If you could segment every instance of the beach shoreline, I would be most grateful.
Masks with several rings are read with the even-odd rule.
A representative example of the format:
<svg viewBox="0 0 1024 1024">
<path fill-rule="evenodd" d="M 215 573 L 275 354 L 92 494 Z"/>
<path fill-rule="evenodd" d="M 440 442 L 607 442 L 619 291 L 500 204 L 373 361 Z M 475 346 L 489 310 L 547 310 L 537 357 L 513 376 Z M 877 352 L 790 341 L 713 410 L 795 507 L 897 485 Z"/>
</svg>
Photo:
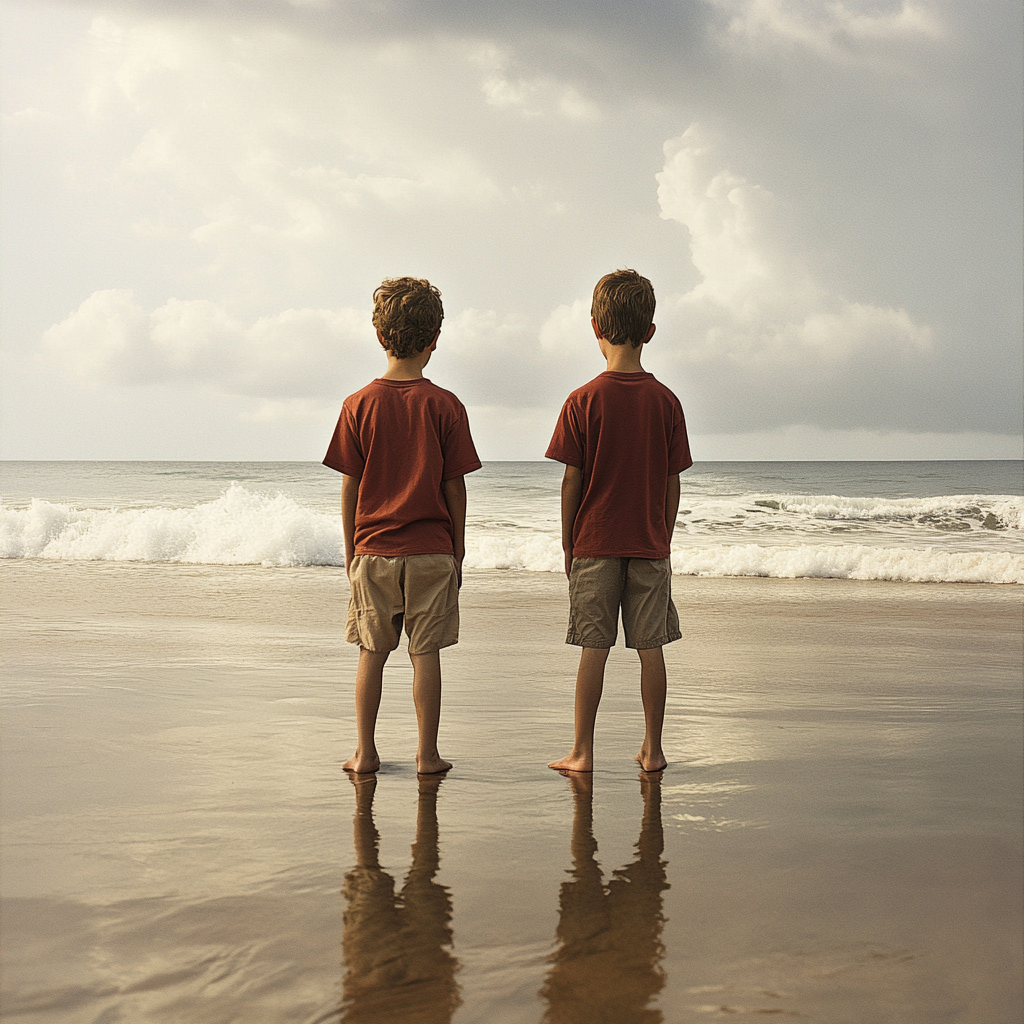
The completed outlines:
<svg viewBox="0 0 1024 1024">
<path fill-rule="evenodd" d="M 651 882 L 627 917 L 657 931 L 657 942 L 636 938 L 624 922 L 612 931 L 641 955 L 645 998 L 668 1024 L 735 1012 L 842 1013 L 847 1020 L 992 1022 L 1011 1019 L 1020 1000 L 1020 765 L 1021 589 L 1016 586 L 747 578 L 673 577 L 685 639 L 666 648 L 670 683 L 665 745 L 670 764 L 654 798 L 641 790 L 632 757 L 642 731 L 635 654 L 613 649 L 599 720 L 592 797 L 583 798 L 545 765 L 571 741 L 572 688 L 578 652 L 564 643 L 567 586 L 559 574 L 467 571 L 462 596 L 462 638 L 441 656 L 446 683 L 440 749 L 456 766 L 432 797 L 417 796 L 409 662 L 402 649 L 388 663 L 378 737 L 383 761 L 362 846 L 356 786 L 339 768 L 354 742 L 352 690 L 356 651 L 342 640 L 347 582 L 342 569 L 15 560 L 0 563 L 4 661 L 3 772 L 3 1010 L 62 1024 L 85 1024 L 105 1012 L 125 1019 L 266 1022 L 351 1019 L 360 998 L 351 968 L 380 920 L 346 913 L 369 893 L 399 888 L 425 850 L 435 850 L 431 961 L 452 968 L 442 996 L 456 1023 L 536 1021 L 582 978 L 600 995 L 604 953 L 572 945 L 574 907 L 618 915 L 586 867 L 570 851 L 593 848 L 595 869 Z M 379 868 L 357 867 L 369 834 Z"/>
</svg>

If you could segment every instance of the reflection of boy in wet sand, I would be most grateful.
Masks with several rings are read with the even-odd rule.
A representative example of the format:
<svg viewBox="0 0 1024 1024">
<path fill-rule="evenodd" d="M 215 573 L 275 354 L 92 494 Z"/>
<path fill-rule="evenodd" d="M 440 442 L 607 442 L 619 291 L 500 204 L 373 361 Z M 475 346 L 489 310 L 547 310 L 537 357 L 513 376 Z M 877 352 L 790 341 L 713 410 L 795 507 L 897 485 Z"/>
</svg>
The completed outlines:
<svg viewBox="0 0 1024 1024">
<path fill-rule="evenodd" d="M 421 777 L 415 842 L 412 848 L 412 863 L 400 894 L 396 897 L 394 879 L 380 868 L 378 857 L 379 836 L 372 818 L 372 804 L 376 780 L 370 776 L 352 777 L 357 790 L 354 832 L 357 865 L 345 877 L 343 892 L 345 902 L 343 944 L 346 967 L 342 1019 L 347 1024 L 370 1024 L 414 1022 L 418 1024 L 448 1024 L 461 1001 L 454 975 L 459 964 L 449 951 L 453 939 L 451 927 L 452 906 L 449 891 L 434 881 L 439 865 L 436 801 L 441 777 Z"/>
<path fill-rule="evenodd" d="M 452 765 L 438 755 L 437 742 L 441 697 L 440 649 L 458 642 L 459 622 L 458 593 L 461 585 L 466 511 L 465 474 L 480 468 L 464 408 L 455 395 L 432 384 L 422 373 L 437 345 L 443 314 L 439 291 L 425 280 L 402 278 L 384 281 L 374 294 L 373 324 L 387 356 L 387 371 L 344 402 L 324 463 L 343 474 L 342 509 L 346 564 L 350 587 L 347 640 L 360 646 L 356 683 L 357 751 L 342 767 L 357 773 L 377 772 L 380 763 L 374 739 L 385 662 L 399 643 L 404 621 L 413 671 L 413 693 L 419 732 L 417 771 L 424 773 L 444 772 Z"/>
<path fill-rule="evenodd" d="M 679 506 L 679 473 L 692 465 L 682 408 L 675 395 L 641 367 L 641 349 L 654 336 L 655 295 L 649 281 L 630 269 L 604 276 L 594 290 L 591 324 L 608 369 L 567 398 L 545 456 L 565 464 L 561 493 L 562 539 L 570 598 L 570 620 L 566 642 L 582 647 L 576 685 L 574 746 L 570 754 L 549 766 L 561 770 L 592 771 L 595 724 L 609 649 L 615 644 L 620 610 L 626 645 L 637 650 L 641 666 L 641 693 L 645 719 L 645 738 L 636 759 L 644 770 L 657 771 L 667 766 L 661 742 L 667 688 L 662 646 L 681 637 L 678 616 L 671 599 L 670 544 Z"/>
<path fill-rule="evenodd" d="M 661 813 L 660 777 L 642 774 L 640 782 L 644 805 L 637 860 L 616 872 L 606 888 L 595 856 L 598 848 L 593 835 L 592 776 L 575 773 L 568 775 L 575 800 L 572 838 L 573 880 L 561 885 L 559 926 L 556 933 L 561 945 L 551 957 L 553 965 L 540 994 L 548 1003 L 544 1021 L 551 1024 L 655 1024 L 663 1020 L 661 1010 L 646 1008 L 664 986 L 664 973 L 659 964 L 665 951 L 660 939 L 663 925 L 662 892 L 669 888 L 662 854 L 664 846 Z"/>
</svg>

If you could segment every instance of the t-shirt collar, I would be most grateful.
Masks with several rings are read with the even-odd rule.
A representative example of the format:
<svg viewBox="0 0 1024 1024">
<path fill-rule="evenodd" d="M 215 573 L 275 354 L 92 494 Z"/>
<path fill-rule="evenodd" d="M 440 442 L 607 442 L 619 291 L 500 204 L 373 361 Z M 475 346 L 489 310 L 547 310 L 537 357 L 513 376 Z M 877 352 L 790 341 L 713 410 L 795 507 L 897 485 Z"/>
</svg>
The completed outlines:
<svg viewBox="0 0 1024 1024">
<path fill-rule="evenodd" d="M 383 378 L 377 378 L 374 383 L 390 387 L 395 387 L 399 388 L 415 386 L 430 383 L 429 379 L 423 377 L 404 380 Z"/>
<path fill-rule="evenodd" d="M 654 376 L 652 372 L 644 371 L 634 372 L 605 370 L 599 376 L 623 381 L 647 379 Z"/>
</svg>

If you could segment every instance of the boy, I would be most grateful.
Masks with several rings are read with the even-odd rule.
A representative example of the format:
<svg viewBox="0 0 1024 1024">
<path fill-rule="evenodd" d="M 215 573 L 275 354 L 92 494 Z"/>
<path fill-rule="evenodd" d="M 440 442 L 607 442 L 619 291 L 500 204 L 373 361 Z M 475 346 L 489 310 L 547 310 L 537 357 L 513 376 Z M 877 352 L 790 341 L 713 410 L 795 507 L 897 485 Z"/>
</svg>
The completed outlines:
<svg viewBox="0 0 1024 1024">
<path fill-rule="evenodd" d="M 418 726 L 417 772 L 427 774 L 447 771 L 452 765 L 438 755 L 437 743 L 441 696 L 440 649 L 458 642 L 458 591 L 462 582 L 466 505 L 465 474 L 480 468 L 464 408 L 456 397 L 423 377 L 423 371 L 436 347 L 444 314 L 439 291 L 427 281 L 405 277 L 385 280 L 374 293 L 373 323 L 388 363 L 385 374 L 345 400 L 323 464 L 342 473 L 342 511 L 347 574 L 351 585 L 346 639 L 360 647 L 356 681 L 357 750 L 343 768 L 354 773 L 375 773 L 381 764 L 375 744 L 375 726 L 381 696 L 383 669 L 390 652 L 398 647 L 404 620 L 413 672 L 413 694 Z"/>
<path fill-rule="evenodd" d="M 566 465 L 561 491 L 562 539 L 570 597 L 570 619 L 566 642 L 583 648 L 576 682 L 574 746 L 570 754 L 549 766 L 559 770 L 592 772 L 594 729 L 609 648 L 615 645 L 620 608 L 626 645 L 637 650 L 641 665 L 641 693 L 645 719 L 645 739 L 636 759 L 644 771 L 661 771 L 667 764 L 661 745 L 666 693 L 666 676 L 662 646 L 681 637 L 677 613 L 671 599 L 670 544 L 679 504 L 679 473 L 692 466 L 682 408 L 675 395 L 640 366 L 641 349 L 654 335 L 655 296 L 650 282 L 631 269 L 603 276 L 594 290 L 591 323 L 608 370 L 568 396 L 545 456 Z"/>
</svg>

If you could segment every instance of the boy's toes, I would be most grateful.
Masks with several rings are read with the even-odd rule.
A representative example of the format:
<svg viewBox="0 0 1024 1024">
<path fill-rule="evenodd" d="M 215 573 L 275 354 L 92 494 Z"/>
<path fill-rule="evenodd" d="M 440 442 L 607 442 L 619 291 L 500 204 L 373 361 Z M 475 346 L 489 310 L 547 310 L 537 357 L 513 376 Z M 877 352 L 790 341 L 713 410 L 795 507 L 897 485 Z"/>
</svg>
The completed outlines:
<svg viewBox="0 0 1024 1024">
<path fill-rule="evenodd" d="M 593 768 L 591 759 L 571 754 L 561 759 L 550 763 L 549 767 L 558 771 L 587 772 L 592 772 Z"/>
</svg>

